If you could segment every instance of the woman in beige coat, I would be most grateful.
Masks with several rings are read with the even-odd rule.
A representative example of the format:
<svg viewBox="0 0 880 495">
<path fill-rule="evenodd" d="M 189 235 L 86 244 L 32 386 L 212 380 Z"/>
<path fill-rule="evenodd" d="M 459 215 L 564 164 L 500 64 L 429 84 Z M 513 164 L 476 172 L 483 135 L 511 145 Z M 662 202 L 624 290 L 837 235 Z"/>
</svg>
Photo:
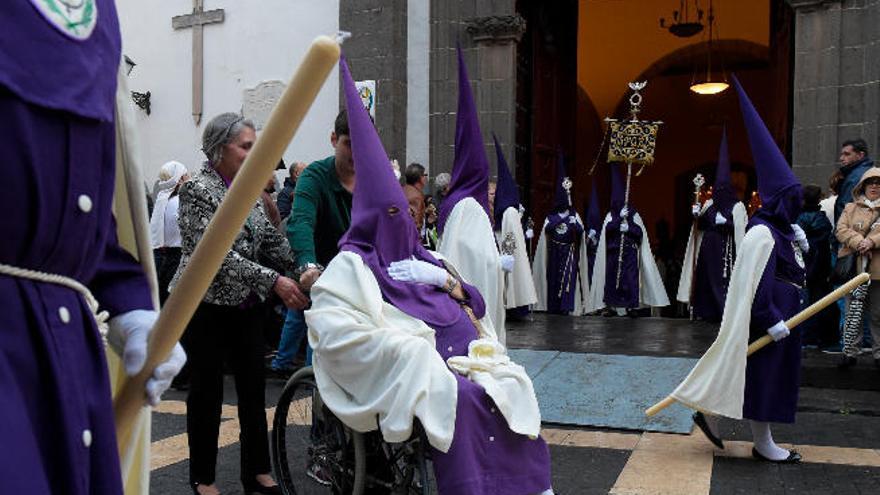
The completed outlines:
<svg viewBox="0 0 880 495">
<path fill-rule="evenodd" d="M 880 279 L 880 211 L 880 168 L 871 168 L 866 171 L 853 191 L 853 202 L 846 205 L 837 224 L 836 235 L 841 245 L 838 255 L 838 259 L 851 254 L 857 254 L 857 267 L 861 268 L 867 261 L 867 269 L 873 282 Z M 874 282 L 868 288 L 865 308 L 869 311 L 871 332 L 874 342 L 872 350 L 875 365 L 880 369 L 880 283 Z M 846 368 L 854 366 L 862 342 L 863 334 L 861 325 L 851 331 L 846 324 L 844 331 L 844 355 L 839 367 Z"/>
</svg>

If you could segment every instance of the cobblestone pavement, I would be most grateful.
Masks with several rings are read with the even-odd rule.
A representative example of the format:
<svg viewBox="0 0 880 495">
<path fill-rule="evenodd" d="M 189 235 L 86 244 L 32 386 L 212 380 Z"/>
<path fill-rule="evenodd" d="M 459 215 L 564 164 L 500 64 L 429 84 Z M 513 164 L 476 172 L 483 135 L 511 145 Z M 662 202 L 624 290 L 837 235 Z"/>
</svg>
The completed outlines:
<svg viewBox="0 0 880 495">
<path fill-rule="evenodd" d="M 688 435 L 665 434 L 545 424 L 543 435 L 552 448 L 554 490 L 560 494 L 785 494 L 880 494 L 880 373 L 866 355 L 854 369 L 839 372 L 834 365 L 838 356 L 805 349 L 801 394 L 797 424 L 775 426 L 774 437 L 781 443 L 794 446 L 804 457 L 803 464 L 782 466 L 754 461 L 750 456 L 750 436 L 747 424 L 730 420 L 722 422 L 722 436 L 727 444 L 724 451 L 713 449 L 698 430 Z M 655 318 L 564 317 L 536 314 L 523 321 L 508 322 L 508 343 L 511 348 L 549 349 L 570 352 L 657 356 L 698 357 L 712 343 L 717 327 L 705 323 Z M 151 475 L 151 494 L 190 494 L 187 484 L 188 454 L 185 431 L 185 392 L 170 391 L 153 415 L 153 469 Z M 227 378 L 216 483 L 225 495 L 242 493 L 238 482 L 239 462 L 238 429 L 234 387 Z M 267 415 L 271 418 L 284 381 L 270 378 L 267 384 Z"/>
</svg>

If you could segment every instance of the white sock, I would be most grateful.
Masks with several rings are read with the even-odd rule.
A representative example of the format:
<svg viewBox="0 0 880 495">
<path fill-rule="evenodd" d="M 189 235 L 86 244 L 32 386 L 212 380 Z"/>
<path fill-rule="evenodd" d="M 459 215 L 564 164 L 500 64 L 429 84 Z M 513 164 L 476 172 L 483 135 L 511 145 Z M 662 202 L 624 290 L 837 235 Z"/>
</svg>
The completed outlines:
<svg viewBox="0 0 880 495">
<path fill-rule="evenodd" d="M 774 460 L 785 460 L 791 452 L 778 446 L 773 440 L 770 429 L 770 424 L 766 422 L 750 421 L 753 439 L 754 447 L 760 454 L 769 459 Z"/>
</svg>

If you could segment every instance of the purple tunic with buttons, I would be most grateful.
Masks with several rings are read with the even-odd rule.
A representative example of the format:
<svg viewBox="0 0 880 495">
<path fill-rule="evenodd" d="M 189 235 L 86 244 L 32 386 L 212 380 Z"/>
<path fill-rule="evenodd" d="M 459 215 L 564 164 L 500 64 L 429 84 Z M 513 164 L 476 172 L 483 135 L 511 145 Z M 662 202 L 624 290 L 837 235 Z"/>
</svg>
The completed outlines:
<svg viewBox="0 0 880 495">
<path fill-rule="evenodd" d="M 115 159 L 114 102 L 120 51 L 119 29 L 112 0 L 85 1 L 98 13 L 93 33 L 84 40 L 75 39 L 53 25 L 31 1 L 4 2 L 0 31 L 0 119 L 7 124 L 0 138 L 4 166 L 0 167 L 2 230 L 7 241 L 0 243 L 0 263 L 63 275 L 85 284 L 111 316 L 134 309 L 151 308 L 149 288 L 139 265 L 117 245 L 111 209 L 114 187 Z M 122 494 L 122 489 L 108 376 L 102 342 L 88 307 L 77 292 L 60 286 L 0 275 L 0 389 L 3 395 L 0 414 L 0 477 L 3 493 Z"/>
<path fill-rule="evenodd" d="M 640 303 L 639 257 L 640 245 L 643 240 L 643 231 L 635 222 L 631 213 L 628 220 L 629 230 L 622 235 L 623 245 L 621 241 L 620 219 L 618 215 L 613 215 L 613 219 L 606 226 L 604 235 L 606 246 L 604 293 L 604 303 L 611 307 L 630 308 L 638 308 Z M 621 248 L 623 251 L 619 283 L 617 276 Z"/>
<path fill-rule="evenodd" d="M 524 495 L 541 493 L 551 486 L 549 449 L 541 437 L 534 440 L 510 430 L 505 419 L 483 388 L 464 377 L 456 375 L 458 386 L 458 398 L 456 411 L 455 432 L 452 444 L 447 454 L 432 448 L 432 457 L 439 493 L 449 495 Z M 464 356 L 468 354 L 468 344 L 477 337 L 477 331 L 466 312 L 462 308 L 459 318 L 448 326 L 435 326 L 436 348 L 444 360 L 454 356 Z M 467 291 L 476 290 L 465 285 Z"/>
<path fill-rule="evenodd" d="M 580 249 L 580 241 L 583 235 L 584 229 L 581 223 L 569 221 L 576 218 L 572 215 L 562 219 L 559 215 L 554 214 L 548 220 L 544 233 L 547 237 L 547 268 L 546 273 L 547 295 L 547 312 L 561 314 L 567 314 L 574 311 L 579 273 Z"/>
</svg>

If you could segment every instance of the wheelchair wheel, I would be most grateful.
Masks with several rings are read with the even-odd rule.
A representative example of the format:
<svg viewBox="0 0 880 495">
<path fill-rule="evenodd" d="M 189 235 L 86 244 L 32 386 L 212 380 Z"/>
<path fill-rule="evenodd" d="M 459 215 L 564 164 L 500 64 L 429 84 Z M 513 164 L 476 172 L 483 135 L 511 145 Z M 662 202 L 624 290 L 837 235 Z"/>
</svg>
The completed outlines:
<svg viewBox="0 0 880 495">
<path fill-rule="evenodd" d="M 427 447 L 428 443 L 421 428 L 417 423 L 412 437 L 407 441 L 400 443 L 390 443 L 384 442 L 379 434 L 368 434 L 365 439 L 368 463 L 370 467 L 371 459 L 378 458 L 381 464 L 380 469 L 370 469 L 365 480 L 365 494 L 379 493 L 395 495 L 437 495 L 436 483 Z"/>
<path fill-rule="evenodd" d="M 279 484 L 285 495 L 362 495 L 364 488 L 366 457 L 363 435 L 348 428 L 322 404 L 311 368 L 303 368 L 291 376 L 283 390 L 276 408 L 271 437 L 271 453 Z"/>
</svg>

